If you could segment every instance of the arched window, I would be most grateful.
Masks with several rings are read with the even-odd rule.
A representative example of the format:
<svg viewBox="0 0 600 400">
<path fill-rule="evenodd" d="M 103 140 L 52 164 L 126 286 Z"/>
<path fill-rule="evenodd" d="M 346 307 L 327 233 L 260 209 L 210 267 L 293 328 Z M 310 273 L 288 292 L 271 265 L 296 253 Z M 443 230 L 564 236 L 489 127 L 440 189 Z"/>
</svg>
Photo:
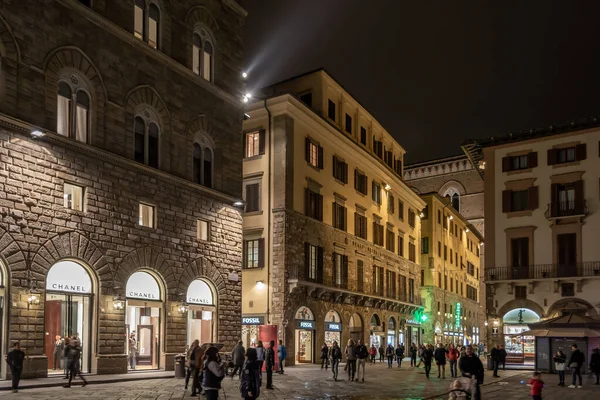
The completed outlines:
<svg viewBox="0 0 600 400">
<path fill-rule="evenodd" d="M 193 65 L 192 67 L 194 72 L 209 81 L 213 81 L 213 66 L 214 42 L 209 32 L 204 28 L 199 28 L 193 35 L 193 44 L 192 48 L 193 54 L 192 59 Z"/>
<path fill-rule="evenodd" d="M 460 212 L 460 194 L 456 187 L 448 187 L 450 188 L 446 189 L 443 195 L 449 201 L 451 205 L 456 211 Z"/>
<path fill-rule="evenodd" d="M 134 36 L 141 40 L 144 40 L 144 31 L 145 9 L 146 5 L 145 4 L 145 0 L 135 0 L 134 13 Z"/>
<path fill-rule="evenodd" d="M 148 44 L 154 48 L 158 49 L 159 34 L 160 32 L 159 27 L 160 29 L 160 12 L 156 4 L 150 4 L 149 10 L 148 29 Z"/>
<path fill-rule="evenodd" d="M 208 140 L 202 136 L 198 142 L 194 143 L 193 150 L 193 181 L 207 187 L 212 187 L 213 183 L 214 165 L 214 155 L 212 146 Z"/>
<path fill-rule="evenodd" d="M 160 27 L 160 11 L 158 7 L 154 2 L 147 5 L 145 0 L 135 0 L 134 7 L 134 36 L 141 40 L 146 41 L 151 46 L 156 49 L 159 49 Z"/>
<path fill-rule="evenodd" d="M 139 115 L 134 118 L 134 160 L 137 162 L 143 163 L 154 168 L 159 168 L 159 142 L 160 130 L 158 124 L 150 117 L 150 113 L 146 112 L 144 117 Z"/>
<path fill-rule="evenodd" d="M 77 140 L 81 142 L 88 143 L 89 139 L 90 123 L 90 113 L 91 107 L 89 95 L 80 84 L 81 80 L 75 76 L 71 76 L 70 81 L 72 85 L 63 80 L 58 83 L 57 102 L 57 133 Z"/>
<path fill-rule="evenodd" d="M 458 193 L 454 193 L 452 196 L 452 206 L 455 210 L 460 212 L 460 197 Z"/>
</svg>

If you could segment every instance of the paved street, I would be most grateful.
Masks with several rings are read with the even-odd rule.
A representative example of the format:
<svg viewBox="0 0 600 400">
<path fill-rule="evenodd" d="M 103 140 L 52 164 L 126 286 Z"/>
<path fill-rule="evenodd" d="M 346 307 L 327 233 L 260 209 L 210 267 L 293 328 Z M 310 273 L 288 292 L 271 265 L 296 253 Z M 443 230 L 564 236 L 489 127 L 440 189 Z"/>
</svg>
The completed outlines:
<svg viewBox="0 0 600 400">
<path fill-rule="evenodd" d="M 303 366 L 288 368 L 286 376 L 274 376 L 276 389 L 272 391 L 263 390 L 260 397 L 266 399 L 431 399 L 444 399 L 448 397 L 446 393 L 451 381 L 438 379 L 436 372 L 428 382 L 425 378 L 423 369 L 415 370 L 411 368 L 393 369 L 389 371 L 383 363 L 374 366 L 368 365 L 366 383 L 349 382 L 345 380 L 334 382 L 329 371 L 325 372 L 314 366 Z M 90 385 L 86 387 L 25 389 L 16 394 L 0 392 L 2 399 L 41 399 L 134 400 L 142 400 L 193 399 L 183 389 L 183 380 L 169 379 L 138 380 L 137 381 Z M 483 391 L 485 400 L 529 399 L 529 388 L 520 382 L 528 378 L 528 374 L 520 371 L 506 371 L 501 375 L 501 379 L 491 379 L 491 374 L 487 374 Z M 583 389 L 559 388 L 555 386 L 556 375 L 542 377 L 547 381 L 543 399 L 558 400 L 591 399 L 600 397 L 600 386 L 589 385 L 586 378 Z M 237 388 L 237 379 L 233 380 L 226 378 L 220 397 L 226 399 L 240 399 Z M 340 377 L 344 376 L 340 369 Z"/>
</svg>

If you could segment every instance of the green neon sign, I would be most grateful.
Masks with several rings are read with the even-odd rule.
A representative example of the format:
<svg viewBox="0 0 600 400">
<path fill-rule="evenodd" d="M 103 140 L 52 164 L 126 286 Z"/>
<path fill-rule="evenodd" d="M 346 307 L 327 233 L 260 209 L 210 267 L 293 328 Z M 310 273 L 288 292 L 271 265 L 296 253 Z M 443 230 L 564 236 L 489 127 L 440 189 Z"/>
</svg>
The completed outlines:
<svg viewBox="0 0 600 400">
<path fill-rule="evenodd" d="M 460 328 L 461 312 L 462 311 L 460 302 L 459 304 L 458 302 L 456 305 L 455 324 L 457 329 Z"/>
</svg>

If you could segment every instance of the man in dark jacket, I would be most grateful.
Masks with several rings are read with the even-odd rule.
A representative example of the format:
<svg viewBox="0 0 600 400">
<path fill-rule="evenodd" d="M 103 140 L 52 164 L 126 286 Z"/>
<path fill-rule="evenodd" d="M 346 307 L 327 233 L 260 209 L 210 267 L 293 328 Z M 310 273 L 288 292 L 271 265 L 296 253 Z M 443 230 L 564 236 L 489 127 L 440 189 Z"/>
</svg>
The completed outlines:
<svg viewBox="0 0 600 400">
<path fill-rule="evenodd" d="M 505 371 L 505 365 L 506 361 L 507 353 L 504 347 L 504 345 L 500 345 L 499 356 L 499 364 L 502 364 L 503 371 Z"/>
<path fill-rule="evenodd" d="M 462 376 L 469 377 L 476 377 L 475 386 L 476 391 L 475 395 L 474 400 L 481 400 L 480 386 L 484 380 L 484 370 L 483 365 L 479 357 L 476 357 L 474 353 L 471 345 L 467 346 L 465 351 L 465 355 L 459 358 L 459 369 L 461 372 Z"/>
<path fill-rule="evenodd" d="M 440 343 L 439 343 L 437 348 L 435 349 L 434 356 L 436 363 L 438 367 L 438 378 L 446 379 L 445 378 L 445 373 L 446 357 L 447 351 L 444 346 Z"/>
<path fill-rule="evenodd" d="M 572 352 L 567 365 L 571 369 L 572 373 L 572 385 L 569 386 L 569 388 L 582 388 L 582 380 L 581 369 L 584 363 L 585 359 L 584 355 L 578 348 L 576 344 L 572 344 Z M 576 386 L 577 376 L 580 384 Z"/>
<path fill-rule="evenodd" d="M 417 351 L 417 346 L 413 343 L 410 348 L 410 355 L 411 363 L 411 367 L 416 367 L 417 365 L 416 359 L 418 350 Z"/>
<path fill-rule="evenodd" d="M 245 349 L 242 341 L 238 341 L 238 344 L 233 348 L 232 355 L 232 359 L 234 366 L 234 368 L 231 374 L 232 379 L 237 372 L 239 377 L 241 376 L 242 368 L 245 361 Z"/>
<path fill-rule="evenodd" d="M 19 383 L 21 376 L 25 354 L 20 348 L 20 342 L 15 342 L 11 351 L 7 354 L 6 359 L 10 369 L 12 377 L 12 392 L 14 393 L 18 392 Z"/>
<path fill-rule="evenodd" d="M 368 349 L 359 338 L 356 349 L 357 361 L 357 367 L 356 380 L 362 379 L 363 383 L 365 380 L 365 375 L 366 363 L 368 356 Z M 362 368 L 362 378 L 359 377 Z"/>
<path fill-rule="evenodd" d="M 273 370 L 275 366 L 275 341 L 271 339 L 269 348 L 265 349 L 265 353 L 264 358 L 265 356 L 266 372 L 267 378 L 266 389 L 273 389 L 272 380 Z"/>
<path fill-rule="evenodd" d="M 403 344 L 399 344 L 395 351 L 396 355 L 397 363 L 397 367 L 400 368 L 401 366 L 402 359 L 404 358 L 404 352 L 405 350 Z"/>
<path fill-rule="evenodd" d="M 493 377 L 499 377 L 498 375 L 498 371 L 500 360 L 500 345 L 497 344 L 491 351 L 491 357 L 493 364 Z"/>
<path fill-rule="evenodd" d="M 424 364 L 426 377 L 429 379 L 430 372 L 432 363 L 434 356 L 433 350 L 429 344 L 423 349 L 422 353 L 421 360 Z"/>
</svg>

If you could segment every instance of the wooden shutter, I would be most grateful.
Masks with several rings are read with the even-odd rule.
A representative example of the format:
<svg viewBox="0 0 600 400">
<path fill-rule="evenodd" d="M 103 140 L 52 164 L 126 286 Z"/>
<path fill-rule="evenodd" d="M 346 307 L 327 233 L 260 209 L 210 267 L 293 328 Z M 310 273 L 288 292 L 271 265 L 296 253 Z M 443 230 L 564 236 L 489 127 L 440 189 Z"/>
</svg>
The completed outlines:
<svg viewBox="0 0 600 400">
<path fill-rule="evenodd" d="M 264 243 L 264 238 L 260 238 L 258 241 L 258 266 L 259 268 L 263 268 L 264 266 L 264 250 L 265 252 Z"/>
<path fill-rule="evenodd" d="M 333 155 L 332 160 L 332 167 L 333 177 L 337 179 L 338 177 L 336 176 L 337 158 L 335 155 Z"/>
<path fill-rule="evenodd" d="M 360 177 L 357 170 L 355 168 L 354 173 L 354 187 L 355 189 L 360 191 L 359 186 L 360 188 L 359 181 Z"/>
<path fill-rule="evenodd" d="M 318 147 L 318 167 L 319 169 L 323 169 L 323 156 L 324 154 L 323 147 L 319 146 Z"/>
<path fill-rule="evenodd" d="M 551 211 L 551 216 L 555 217 L 558 216 L 559 199 L 558 198 L 558 184 L 551 184 L 551 198 L 550 200 L 551 204 L 551 208 L 550 213 Z"/>
<path fill-rule="evenodd" d="M 586 145 L 587 144 L 583 143 L 575 146 L 576 160 L 578 161 L 587 159 L 586 158 Z"/>
<path fill-rule="evenodd" d="M 376 244 L 377 244 L 377 236 L 378 234 L 377 223 L 375 222 L 372 223 L 373 229 L 373 243 Z"/>
<path fill-rule="evenodd" d="M 343 177 L 343 181 L 346 185 L 348 182 L 348 164 L 344 162 L 343 162 L 342 167 Z"/>
<path fill-rule="evenodd" d="M 317 251 L 317 282 L 319 283 L 323 283 L 323 271 L 324 255 L 323 248 L 318 246 Z"/>
<path fill-rule="evenodd" d="M 554 149 L 549 149 L 547 152 L 547 164 L 550 165 L 555 165 L 557 162 L 557 156 L 558 150 L 553 148 Z"/>
<path fill-rule="evenodd" d="M 510 190 L 506 190 L 502 192 L 502 211 L 503 213 L 507 213 L 511 211 L 512 209 L 511 199 L 512 193 Z"/>
<path fill-rule="evenodd" d="M 532 152 L 528 154 L 528 164 L 529 168 L 534 168 L 538 166 L 538 157 L 537 152 Z"/>
<path fill-rule="evenodd" d="M 305 265 L 304 279 L 309 279 L 310 275 L 309 272 L 310 266 L 309 268 L 310 262 L 310 244 L 307 242 L 305 242 L 305 258 L 304 267 Z"/>
<path fill-rule="evenodd" d="M 264 154 L 265 152 L 265 130 L 263 129 L 259 131 L 259 154 Z"/>
<path fill-rule="evenodd" d="M 502 158 L 502 172 L 506 172 L 511 170 L 511 161 L 512 157 L 508 157 L 508 156 Z"/>
<path fill-rule="evenodd" d="M 343 255 L 345 256 L 342 256 L 342 267 L 341 265 L 342 271 L 342 286 L 345 288 L 349 287 L 348 286 L 348 256 Z"/>
<path fill-rule="evenodd" d="M 537 186 L 533 186 L 528 189 L 528 209 L 530 210 L 534 210 L 538 208 L 539 204 L 538 205 L 539 199 L 539 190 Z"/>
<path fill-rule="evenodd" d="M 384 274 L 383 268 L 379 268 L 379 279 L 380 285 L 379 290 L 380 288 L 379 295 L 381 295 L 383 294 L 383 290 Z"/>
<path fill-rule="evenodd" d="M 343 209 L 343 226 L 342 228 L 345 232 L 347 229 L 347 209 L 345 206 Z"/>
<path fill-rule="evenodd" d="M 584 203 L 583 180 L 579 180 L 579 181 L 574 182 L 575 198 L 575 209 L 577 213 L 583 213 L 584 209 Z"/>
<path fill-rule="evenodd" d="M 310 190 L 307 188 L 305 188 L 305 215 L 310 216 L 311 216 L 310 211 Z M 312 217 L 314 217 L 313 215 Z"/>
<path fill-rule="evenodd" d="M 334 228 L 338 228 L 337 222 L 338 222 L 337 214 L 337 210 L 336 203 L 334 202 L 332 202 L 332 215 L 333 213 L 332 219 L 332 223 L 334 227 Z"/>
<path fill-rule="evenodd" d="M 320 221 L 324 220 L 323 219 L 323 196 L 319 194 L 317 196 L 317 219 Z"/>
<path fill-rule="evenodd" d="M 247 156 L 247 133 L 244 133 L 243 136 L 243 158 L 246 158 Z"/>
<path fill-rule="evenodd" d="M 309 138 L 307 138 L 309 137 L 305 138 L 305 160 L 310 163 L 310 148 L 311 142 Z"/>
<path fill-rule="evenodd" d="M 247 268 L 247 241 L 245 240 L 243 240 L 243 255 L 242 266 L 243 268 Z"/>
</svg>

